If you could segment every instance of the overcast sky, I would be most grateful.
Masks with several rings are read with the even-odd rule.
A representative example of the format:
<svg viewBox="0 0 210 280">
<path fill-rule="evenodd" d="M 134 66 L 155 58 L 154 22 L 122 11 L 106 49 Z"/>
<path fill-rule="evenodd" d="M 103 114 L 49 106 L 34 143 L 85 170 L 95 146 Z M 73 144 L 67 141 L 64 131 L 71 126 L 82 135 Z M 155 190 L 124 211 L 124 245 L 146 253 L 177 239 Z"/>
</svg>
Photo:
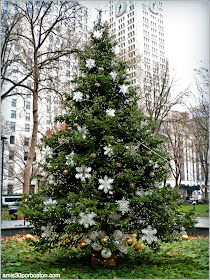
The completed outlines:
<svg viewBox="0 0 210 280">
<path fill-rule="evenodd" d="M 197 68 L 204 65 L 208 65 L 209 61 L 209 1 L 163 1 L 165 14 L 165 38 L 166 54 L 177 78 L 181 78 L 177 84 L 181 87 L 190 85 L 193 81 L 193 69 Z"/>
<path fill-rule="evenodd" d="M 165 33 L 165 40 L 166 56 L 169 60 L 171 69 L 175 69 L 171 73 L 178 79 L 176 91 L 182 90 L 194 82 L 193 74 L 193 69 L 209 64 L 209 0 L 182 1 L 184 0 L 171 1 L 167 0 L 163 1 Z M 97 12 L 96 8 L 101 8 L 108 7 L 108 1 L 80 1 L 94 12 L 89 20 L 89 24 L 94 19 L 96 19 Z"/>
</svg>

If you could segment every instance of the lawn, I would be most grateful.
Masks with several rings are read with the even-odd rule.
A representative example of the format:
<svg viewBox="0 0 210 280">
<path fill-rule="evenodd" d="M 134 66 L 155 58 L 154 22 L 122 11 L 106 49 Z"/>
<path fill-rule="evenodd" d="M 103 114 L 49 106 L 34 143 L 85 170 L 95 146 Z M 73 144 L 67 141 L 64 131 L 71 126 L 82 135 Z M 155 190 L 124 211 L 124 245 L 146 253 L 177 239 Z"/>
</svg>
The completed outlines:
<svg viewBox="0 0 210 280">
<path fill-rule="evenodd" d="M 161 244 L 161 250 L 155 253 L 145 246 L 139 251 L 133 251 L 127 255 L 118 257 L 118 267 L 104 267 L 99 265 L 89 266 L 90 257 L 88 253 L 83 252 L 78 253 L 76 249 L 65 250 L 55 249 L 49 253 L 42 253 L 30 247 L 24 235 L 16 235 L 18 236 L 2 238 L 2 280 L 5 273 L 6 274 L 18 273 L 27 274 L 31 273 L 35 274 L 39 273 L 44 274 L 60 274 L 60 279 L 148 279 L 209 279 L 208 237 L 192 237 L 188 240 L 181 240 L 168 244 Z"/>
<path fill-rule="evenodd" d="M 195 207 L 195 215 L 198 217 L 209 217 L 209 205 L 207 204 L 202 205 L 200 204 L 196 205 L 188 204 L 184 204 L 181 208 L 182 211 L 187 212 L 194 209 Z"/>
</svg>

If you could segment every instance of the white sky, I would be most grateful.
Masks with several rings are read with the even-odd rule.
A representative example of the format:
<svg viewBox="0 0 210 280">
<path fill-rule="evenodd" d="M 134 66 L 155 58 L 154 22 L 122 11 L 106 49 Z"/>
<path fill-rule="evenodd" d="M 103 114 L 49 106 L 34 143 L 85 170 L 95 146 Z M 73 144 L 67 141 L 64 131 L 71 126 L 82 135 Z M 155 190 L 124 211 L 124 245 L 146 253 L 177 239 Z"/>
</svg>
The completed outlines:
<svg viewBox="0 0 210 280">
<path fill-rule="evenodd" d="M 209 64 L 209 4 L 208 0 L 185 1 L 181 0 L 173 1 L 163 0 L 165 33 L 165 52 L 171 67 L 171 75 L 176 77 L 177 81 L 175 91 L 178 93 L 194 83 L 194 79 L 193 77 L 194 73 L 193 69 Z M 99 8 L 108 7 L 108 1 L 100 1 L 97 0 L 93 1 L 79 1 L 93 11 L 93 12 L 89 20 L 89 26 L 91 26 L 91 22 L 97 18 L 97 10 L 94 8 Z"/>
<path fill-rule="evenodd" d="M 204 0 L 202 1 L 163 1 L 165 18 L 165 37 L 166 55 L 168 58 L 174 73 L 179 80 L 177 84 L 181 88 L 189 86 L 190 84 L 194 82 L 193 74 L 193 69 L 197 68 L 203 65 L 208 65 L 209 61 L 209 2 Z"/>
</svg>

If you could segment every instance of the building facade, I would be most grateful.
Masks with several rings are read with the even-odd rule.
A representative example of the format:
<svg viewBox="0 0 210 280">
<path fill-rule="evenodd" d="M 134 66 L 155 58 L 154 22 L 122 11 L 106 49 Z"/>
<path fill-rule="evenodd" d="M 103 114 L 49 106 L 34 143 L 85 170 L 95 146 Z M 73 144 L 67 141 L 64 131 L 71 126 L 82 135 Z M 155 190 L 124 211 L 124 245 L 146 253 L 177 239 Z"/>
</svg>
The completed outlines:
<svg viewBox="0 0 210 280">
<path fill-rule="evenodd" d="M 165 66 L 165 53 L 164 30 L 164 15 L 162 2 L 156 1 L 109 1 L 109 19 L 111 31 L 120 49 L 120 58 L 129 62 L 129 78 L 132 85 L 138 89 L 142 80 L 142 75 L 147 76 L 156 69 L 158 63 L 163 70 Z"/>
</svg>

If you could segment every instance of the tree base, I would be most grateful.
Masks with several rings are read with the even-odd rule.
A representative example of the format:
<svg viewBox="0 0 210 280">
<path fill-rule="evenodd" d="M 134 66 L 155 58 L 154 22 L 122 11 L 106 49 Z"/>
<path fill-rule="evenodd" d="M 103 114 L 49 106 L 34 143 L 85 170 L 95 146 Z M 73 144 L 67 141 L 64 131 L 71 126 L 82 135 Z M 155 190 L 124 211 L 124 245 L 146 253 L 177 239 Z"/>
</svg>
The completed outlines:
<svg viewBox="0 0 210 280">
<path fill-rule="evenodd" d="M 101 251 L 96 251 L 92 249 L 91 250 L 91 265 L 101 264 L 105 266 L 117 266 L 117 253 L 115 252 L 113 252 L 110 258 L 106 258 L 106 259 L 101 256 Z"/>
</svg>

